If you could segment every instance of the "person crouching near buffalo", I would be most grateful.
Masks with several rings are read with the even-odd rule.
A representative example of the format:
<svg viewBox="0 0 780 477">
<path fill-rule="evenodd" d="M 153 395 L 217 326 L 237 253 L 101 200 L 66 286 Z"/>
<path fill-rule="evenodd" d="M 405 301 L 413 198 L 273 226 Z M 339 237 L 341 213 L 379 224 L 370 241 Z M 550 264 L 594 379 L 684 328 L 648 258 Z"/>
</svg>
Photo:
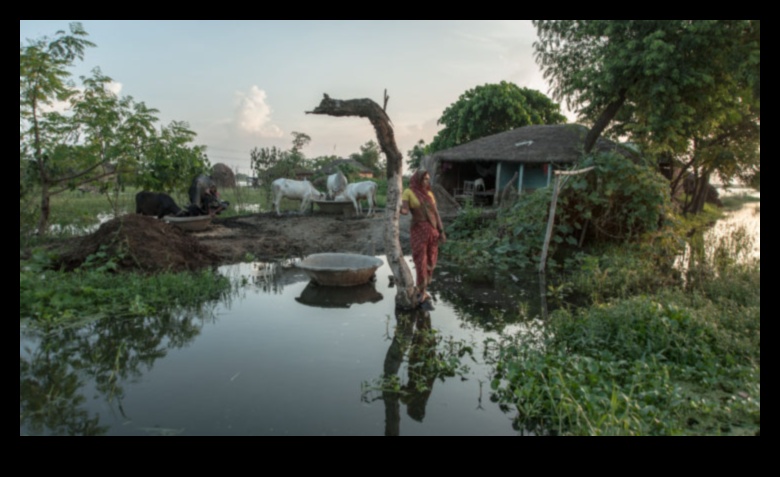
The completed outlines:
<svg viewBox="0 0 780 477">
<path fill-rule="evenodd" d="M 405 215 L 411 213 L 410 243 L 416 270 L 416 293 L 415 302 L 419 304 L 424 308 L 433 309 L 427 290 L 431 282 L 438 255 L 438 244 L 446 241 L 446 236 L 443 225 L 430 184 L 430 176 L 427 171 L 419 169 L 413 175 L 410 181 L 410 187 L 404 190 L 402 196 L 402 204 L 400 213 Z"/>
</svg>

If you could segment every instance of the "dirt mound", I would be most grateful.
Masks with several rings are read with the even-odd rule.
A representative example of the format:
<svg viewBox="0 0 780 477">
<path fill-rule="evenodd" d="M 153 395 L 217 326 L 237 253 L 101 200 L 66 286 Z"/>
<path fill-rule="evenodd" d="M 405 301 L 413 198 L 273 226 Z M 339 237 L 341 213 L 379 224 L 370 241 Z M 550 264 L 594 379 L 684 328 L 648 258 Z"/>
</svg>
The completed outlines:
<svg viewBox="0 0 780 477">
<path fill-rule="evenodd" d="M 138 271 L 147 272 L 196 270 L 205 267 L 218 264 L 220 259 L 209 247 L 201 243 L 194 237 L 176 227 L 156 218 L 134 214 L 128 214 L 111 220 L 101 225 L 96 232 L 78 239 L 65 251 L 60 255 L 59 266 L 71 270 L 81 266 L 90 257 L 100 265 L 111 259 L 116 262 L 120 271 Z"/>
</svg>

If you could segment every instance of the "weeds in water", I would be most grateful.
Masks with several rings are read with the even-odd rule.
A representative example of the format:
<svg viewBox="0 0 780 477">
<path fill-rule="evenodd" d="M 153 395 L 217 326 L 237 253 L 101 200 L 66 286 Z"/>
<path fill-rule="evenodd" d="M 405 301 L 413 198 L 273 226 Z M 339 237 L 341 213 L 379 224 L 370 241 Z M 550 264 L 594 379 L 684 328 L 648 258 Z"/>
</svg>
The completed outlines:
<svg viewBox="0 0 780 477">
<path fill-rule="evenodd" d="M 142 316 L 178 307 L 185 308 L 199 308 L 208 302 L 223 298 L 231 288 L 229 280 L 209 270 L 193 273 L 164 273 L 152 276 L 129 273 L 121 274 L 111 273 L 112 265 L 117 260 L 100 252 L 86 262 L 86 266 L 75 272 L 65 272 L 48 269 L 49 257 L 42 253 L 35 254 L 20 270 L 20 319 L 28 320 L 32 323 L 65 324 L 71 322 L 121 316 Z"/>
<path fill-rule="evenodd" d="M 575 310 L 560 309 L 552 313 L 539 342 L 512 336 L 496 344 L 492 400 L 516 412 L 516 427 L 540 434 L 606 435 L 751 434 L 760 433 L 760 265 L 754 262 L 743 264 L 714 255 L 708 266 L 715 271 L 694 282 L 696 286 L 657 288 L 646 271 L 654 268 L 637 257 L 621 253 L 583 261 L 584 266 L 594 279 L 590 290 L 599 297 L 590 308 Z M 646 287 L 649 293 L 629 298 L 627 290 L 609 291 L 608 282 L 620 287 L 619 277 L 629 282 L 629 287 Z M 739 236 L 735 242 L 713 244 L 734 251 L 734 243 L 742 243 Z M 628 269 L 602 266 L 621 262 L 634 264 Z"/>
</svg>

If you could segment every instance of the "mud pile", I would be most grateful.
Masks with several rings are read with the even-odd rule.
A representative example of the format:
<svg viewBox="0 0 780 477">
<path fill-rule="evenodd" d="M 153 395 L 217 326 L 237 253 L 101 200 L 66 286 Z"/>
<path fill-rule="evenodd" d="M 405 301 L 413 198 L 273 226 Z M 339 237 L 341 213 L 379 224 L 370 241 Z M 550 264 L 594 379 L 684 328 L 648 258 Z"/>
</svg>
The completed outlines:
<svg viewBox="0 0 780 477">
<path fill-rule="evenodd" d="M 191 271 L 218 264 L 220 259 L 209 247 L 201 243 L 194 237 L 176 227 L 156 218 L 134 214 L 127 214 L 103 223 L 96 232 L 76 240 L 59 255 L 58 266 L 67 270 L 72 270 L 81 266 L 89 260 L 89 265 L 99 266 L 111 261 L 117 264 L 118 271 L 137 271 L 151 273 L 165 271 Z"/>
</svg>

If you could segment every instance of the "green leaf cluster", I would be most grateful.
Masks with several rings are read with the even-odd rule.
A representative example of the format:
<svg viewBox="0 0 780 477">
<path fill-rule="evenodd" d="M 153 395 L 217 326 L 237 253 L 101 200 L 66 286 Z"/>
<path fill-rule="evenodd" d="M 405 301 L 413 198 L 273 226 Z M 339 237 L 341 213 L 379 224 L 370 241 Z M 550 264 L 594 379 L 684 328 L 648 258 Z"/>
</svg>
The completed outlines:
<svg viewBox="0 0 780 477">
<path fill-rule="evenodd" d="M 651 167 L 631 162 L 619 154 L 603 153 L 585 159 L 581 163 L 582 168 L 593 164 L 596 169 L 586 174 L 573 176 L 565 185 L 558 198 L 549 254 L 552 266 L 561 258 L 556 252 L 607 243 L 640 241 L 646 234 L 657 231 L 664 223 L 664 218 L 671 214 L 668 183 Z M 500 209 L 495 219 L 483 219 L 479 209 L 466 207 L 447 230 L 449 239 L 442 249 L 444 254 L 456 263 L 501 271 L 524 268 L 538 263 L 546 231 L 553 187 L 546 187 L 521 196 L 517 202 L 507 209 Z"/>
<path fill-rule="evenodd" d="M 433 152 L 453 147 L 479 138 L 524 126 L 538 124 L 560 124 L 566 122 L 566 118 L 560 112 L 560 107 L 541 92 L 527 88 L 521 88 L 512 83 L 504 81 L 497 84 L 485 84 L 466 91 L 452 104 L 445 109 L 437 124 L 444 126 L 435 137 L 430 145 L 430 151 Z"/>
<path fill-rule="evenodd" d="M 725 183 L 737 177 L 748 183 L 760 180 L 760 20 L 536 20 L 538 39 L 534 44 L 536 59 L 552 86 L 553 97 L 577 112 L 580 121 L 609 136 L 627 138 L 660 161 L 671 162 L 682 172 L 678 177 L 683 178 L 691 172 L 699 183 L 699 194 L 688 210 L 698 213 L 703 209 L 705 186 L 712 174 L 717 174 Z"/>
<path fill-rule="evenodd" d="M 157 111 L 130 97 L 116 95 L 113 80 L 95 67 L 89 77 L 82 76 L 80 88 L 70 79 L 70 70 L 76 60 L 83 60 L 85 48 L 96 46 L 84 38 L 88 34 L 79 23 L 71 23 L 69 32 L 58 31 L 53 38 L 46 37 L 20 44 L 20 198 L 34 188 L 40 194 L 39 235 L 48 233 L 51 196 L 89 184 L 106 193 L 117 213 L 117 198 L 119 191 L 129 184 L 157 191 L 185 191 L 193 177 L 209 167 L 204 147 L 190 145 L 195 136 L 186 123 L 178 121 L 157 129 Z"/>
<path fill-rule="evenodd" d="M 754 434 L 760 425 L 760 309 L 759 272 L 756 268 L 720 278 L 736 288 L 735 298 L 722 294 L 720 285 L 691 294 L 678 291 L 661 292 L 652 296 L 630 298 L 574 312 L 557 309 L 531 340 L 528 336 L 510 338 L 500 342 L 492 384 L 493 400 L 516 410 L 516 427 L 544 434 L 603 435 Z"/>
</svg>

